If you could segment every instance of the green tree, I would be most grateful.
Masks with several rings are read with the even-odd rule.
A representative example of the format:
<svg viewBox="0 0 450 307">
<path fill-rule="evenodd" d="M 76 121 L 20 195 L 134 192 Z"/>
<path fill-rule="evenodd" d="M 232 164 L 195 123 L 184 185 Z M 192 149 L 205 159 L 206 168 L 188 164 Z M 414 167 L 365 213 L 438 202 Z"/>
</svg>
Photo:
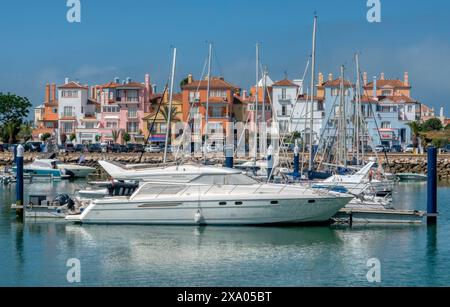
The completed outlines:
<svg viewBox="0 0 450 307">
<path fill-rule="evenodd" d="M 40 138 L 42 142 L 46 142 L 51 138 L 51 134 L 49 133 L 46 133 L 42 134 Z"/>
<path fill-rule="evenodd" d="M 168 122 L 169 116 L 170 114 L 171 121 L 169 125 L 170 126 L 165 129 L 169 128 L 169 136 L 171 136 L 172 124 L 172 123 L 177 117 L 177 116 L 182 114 L 178 109 L 177 107 L 173 106 L 170 109 L 167 105 L 162 108 L 161 113 L 166 123 Z M 171 138 L 172 137 L 169 137 L 169 141 Z"/>
<path fill-rule="evenodd" d="M 96 135 L 95 138 L 95 139 L 97 143 L 100 142 L 101 138 L 101 136 L 100 135 Z"/>
<path fill-rule="evenodd" d="M 12 121 L 8 122 L 3 125 L 4 141 L 6 139 L 8 143 L 13 144 L 15 143 L 15 138 L 17 134 L 18 129 L 18 125 L 16 122 Z"/>
<path fill-rule="evenodd" d="M 443 128 L 442 122 L 440 120 L 436 118 L 433 118 L 428 120 L 422 124 L 422 130 L 426 132 L 435 131 L 441 131 Z"/>
<path fill-rule="evenodd" d="M 187 84 L 188 84 L 189 80 L 189 78 L 187 77 L 183 79 L 180 83 L 180 88 L 183 89 L 183 86 Z"/>
<path fill-rule="evenodd" d="M 76 138 L 77 138 L 75 133 L 72 133 L 69 138 L 70 141 L 72 142 L 76 140 Z"/>
<path fill-rule="evenodd" d="M 67 142 L 67 138 L 68 139 L 66 134 L 64 132 L 62 135 L 61 133 L 60 140 L 63 145 Z"/>
<path fill-rule="evenodd" d="M 449 140 L 445 138 L 436 138 L 432 140 L 432 145 L 436 147 L 437 148 L 443 148 L 448 144 Z"/>
<path fill-rule="evenodd" d="M 117 144 L 117 141 L 121 133 L 121 131 L 119 130 L 113 130 L 112 133 L 112 138 L 115 144 L 116 142 Z"/>
<path fill-rule="evenodd" d="M 124 132 L 123 135 L 123 140 L 125 143 L 126 145 L 129 141 L 130 143 L 131 138 L 130 134 L 128 132 Z"/>
<path fill-rule="evenodd" d="M 16 95 L 8 93 L 9 94 L 4 94 L 0 92 L 0 126 L 10 122 L 14 122 L 20 124 L 22 123 L 23 119 L 27 117 L 29 113 L 29 109 L 32 105 L 29 100 L 25 97 L 16 96 Z"/>
<path fill-rule="evenodd" d="M 450 124 L 448 124 L 445 128 L 446 131 L 450 131 Z"/>
<path fill-rule="evenodd" d="M 25 122 L 20 126 L 20 130 L 18 135 L 23 141 L 25 143 L 32 139 L 32 123 L 30 122 Z"/>
<path fill-rule="evenodd" d="M 417 121 L 414 121 L 407 124 L 410 128 L 412 133 L 413 143 L 414 150 L 415 149 L 417 149 L 419 145 L 420 134 L 422 130 L 421 124 Z"/>
</svg>

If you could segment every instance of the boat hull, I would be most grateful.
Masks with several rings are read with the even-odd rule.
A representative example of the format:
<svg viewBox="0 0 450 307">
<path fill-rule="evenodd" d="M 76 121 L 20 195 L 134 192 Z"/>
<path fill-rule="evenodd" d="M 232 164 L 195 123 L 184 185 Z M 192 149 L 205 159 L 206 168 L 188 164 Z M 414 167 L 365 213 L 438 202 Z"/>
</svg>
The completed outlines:
<svg viewBox="0 0 450 307">
<path fill-rule="evenodd" d="M 175 199 L 158 202 L 119 202 L 107 203 L 103 202 L 91 204 L 80 216 L 67 217 L 71 220 L 85 224 L 129 224 L 152 225 L 253 225 L 313 223 L 326 222 L 348 203 L 353 198 L 347 197 L 334 198 L 330 197 L 312 200 L 286 199 L 282 200 L 258 199 L 250 199 L 244 200 L 240 199 L 223 201 L 215 200 L 186 201 L 180 202 Z"/>
</svg>

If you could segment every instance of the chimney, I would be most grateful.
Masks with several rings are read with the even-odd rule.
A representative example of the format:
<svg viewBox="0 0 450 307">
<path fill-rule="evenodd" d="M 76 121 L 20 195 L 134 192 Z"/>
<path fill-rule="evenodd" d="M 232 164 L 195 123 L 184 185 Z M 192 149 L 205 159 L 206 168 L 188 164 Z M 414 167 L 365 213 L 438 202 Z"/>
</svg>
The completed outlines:
<svg viewBox="0 0 450 307">
<path fill-rule="evenodd" d="M 330 73 L 328 76 L 328 81 L 333 81 L 333 74 Z"/>
<path fill-rule="evenodd" d="M 248 91 L 247 90 L 243 90 L 242 99 L 245 100 L 248 98 Z"/>
<path fill-rule="evenodd" d="M 385 75 L 383 71 L 380 76 L 380 80 L 385 80 Z"/>
<path fill-rule="evenodd" d="M 53 83 L 52 82 L 51 89 L 50 101 L 55 101 L 57 99 L 56 96 L 56 85 L 57 84 Z"/>
<path fill-rule="evenodd" d="M 376 99 L 377 99 L 377 78 L 378 77 L 374 76 L 373 81 L 373 98 Z"/>
<path fill-rule="evenodd" d="M 163 103 L 168 103 L 169 101 L 169 90 L 167 90 L 164 92 Z"/>
<path fill-rule="evenodd" d="M 193 81 L 193 76 L 194 75 L 190 74 L 188 76 L 188 84 L 192 83 Z"/>
<path fill-rule="evenodd" d="M 150 87 L 152 87 L 152 93 L 155 94 L 157 93 L 157 86 L 158 85 L 154 84 Z"/>
<path fill-rule="evenodd" d="M 45 92 L 45 102 L 50 102 L 50 84 L 47 83 L 46 85 Z"/>
<path fill-rule="evenodd" d="M 131 78 L 129 77 L 127 77 L 126 80 L 126 84 L 129 84 L 131 82 Z"/>
<path fill-rule="evenodd" d="M 119 84 L 120 82 L 120 78 L 116 77 L 114 79 L 114 83 Z"/>
<path fill-rule="evenodd" d="M 93 85 L 91 88 L 91 95 L 90 93 L 91 99 L 96 100 L 95 96 L 96 90 L 96 89 Z"/>
<path fill-rule="evenodd" d="M 321 86 L 322 86 L 324 82 L 324 77 L 323 73 L 319 73 L 319 77 L 318 80 L 319 78 L 318 85 Z"/>
<path fill-rule="evenodd" d="M 367 72 L 364 72 L 363 75 L 363 82 L 364 86 L 367 86 L 368 82 L 368 77 Z"/>
<path fill-rule="evenodd" d="M 444 125 L 445 121 L 444 108 L 445 107 L 441 107 L 440 110 L 440 119 Z"/>
<path fill-rule="evenodd" d="M 404 82 L 405 86 L 409 86 L 410 85 L 409 80 L 409 74 L 410 73 L 406 72 L 404 74 Z"/>
<path fill-rule="evenodd" d="M 150 80 L 150 76 L 151 75 L 147 74 L 145 76 L 145 87 L 148 94 L 148 95 L 152 94 L 152 89 Z"/>
<path fill-rule="evenodd" d="M 69 83 L 69 79 L 67 76 L 65 79 L 65 84 L 68 84 Z"/>
</svg>

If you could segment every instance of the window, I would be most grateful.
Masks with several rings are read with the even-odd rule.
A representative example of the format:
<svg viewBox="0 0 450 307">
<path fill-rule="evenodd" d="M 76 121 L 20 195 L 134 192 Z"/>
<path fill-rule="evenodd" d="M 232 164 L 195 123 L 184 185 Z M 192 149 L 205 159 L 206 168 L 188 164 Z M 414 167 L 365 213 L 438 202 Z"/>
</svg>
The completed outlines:
<svg viewBox="0 0 450 307">
<path fill-rule="evenodd" d="M 53 108 L 52 111 L 52 113 L 57 114 L 58 113 L 58 109 L 57 108 Z"/>
<path fill-rule="evenodd" d="M 95 123 L 93 122 L 86 122 L 85 124 L 85 128 L 88 129 L 94 129 L 95 127 Z"/>
<path fill-rule="evenodd" d="M 74 132 L 73 129 L 73 123 L 71 122 L 65 122 L 63 123 L 62 124 L 62 132 L 65 133 L 70 133 Z"/>
<path fill-rule="evenodd" d="M 382 90 L 382 96 L 392 96 L 392 90 Z"/>
<path fill-rule="evenodd" d="M 189 102 L 193 103 L 194 102 L 199 102 L 200 100 L 200 93 L 198 92 L 190 92 L 189 95 Z"/>
<path fill-rule="evenodd" d="M 79 92 L 78 90 L 63 90 L 61 94 L 62 97 L 65 98 L 78 98 Z"/>
<path fill-rule="evenodd" d="M 286 116 L 287 114 L 287 106 L 284 106 L 283 104 L 282 109 L 282 116 Z"/>
<path fill-rule="evenodd" d="M 211 117 L 215 118 L 219 118 L 222 117 L 223 111 L 222 113 L 223 109 L 224 108 L 218 107 L 213 107 L 211 111 Z"/>
<path fill-rule="evenodd" d="M 287 91 L 284 87 L 282 90 L 282 99 L 286 99 L 287 95 Z"/>
<path fill-rule="evenodd" d="M 211 90 L 210 93 L 210 97 L 216 97 L 223 98 L 227 98 L 227 94 L 225 90 Z"/>
<path fill-rule="evenodd" d="M 167 128 L 167 124 L 165 123 L 161 123 L 160 126 L 160 133 L 166 133 Z"/>
<path fill-rule="evenodd" d="M 381 128 L 384 129 L 390 129 L 391 127 L 391 123 L 386 121 L 385 121 L 381 123 Z"/>
<path fill-rule="evenodd" d="M 106 125 L 106 127 L 112 129 L 116 129 L 118 127 L 118 123 L 116 122 L 107 122 Z"/>
<path fill-rule="evenodd" d="M 137 90 L 131 90 L 127 92 L 127 102 L 137 102 L 139 101 L 138 97 L 139 95 L 137 94 L 139 94 Z"/>
<path fill-rule="evenodd" d="M 73 111 L 73 107 L 70 107 L 66 106 L 65 108 L 64 106 L 63 112 L 63 116 L 66 117 L 72 117 L 74 116 Z"/>
<path fill-rule="evenodd" d="M 339 94 L 339 89 L 335 88 L 334 87 L 331 91 L 331 96 L 338 96 Z"/>
<path fill-rule="evenodd" d="M 128 118 L 137 118 L 137 107 L 130 107 L 128 110 Z"/>
<path fill-rule="evenodd" d="M 407 112 L 412 113 L 413 111 L 413 105 L 412 107 L 411 105 L 407 107 Z"/>
<path fill-rule="evenodd" d="M 137 133 L 138 131 L 138 123 L 136 122 L 129 122 L 131 123 L 127 123 L 127 132 L 130 133 Z"/>
</svg>

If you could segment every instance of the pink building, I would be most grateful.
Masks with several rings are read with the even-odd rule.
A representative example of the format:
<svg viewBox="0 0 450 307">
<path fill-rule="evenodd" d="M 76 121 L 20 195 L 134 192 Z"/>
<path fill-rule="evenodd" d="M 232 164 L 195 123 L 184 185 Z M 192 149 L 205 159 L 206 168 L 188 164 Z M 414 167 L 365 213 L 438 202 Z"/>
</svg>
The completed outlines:
<svg viewBox="0 0 450 307">
<path fill-rule="evenodd" d="M 145 75 L 145 83 L 132 82 L 130 78 L 121 83 L 117 77 L 114 81 L 104 85 L 94 87 L 93 90 L 97 101 L 99 101 L 101 106 L 100 127 L 102 134 L 102 142 L 113 141 L 113 131 L 121 132 L 117 142 L 122 142 L 123 133 L 126 132 L 131 136 L 131 142 L 144 142 L 144 137 L 142 134 L 144 122 L 143 123 L 144 114 L 150 110 L 149 96 L 152 94 L 152 90 L 149 75 Z"/>
</svg>

